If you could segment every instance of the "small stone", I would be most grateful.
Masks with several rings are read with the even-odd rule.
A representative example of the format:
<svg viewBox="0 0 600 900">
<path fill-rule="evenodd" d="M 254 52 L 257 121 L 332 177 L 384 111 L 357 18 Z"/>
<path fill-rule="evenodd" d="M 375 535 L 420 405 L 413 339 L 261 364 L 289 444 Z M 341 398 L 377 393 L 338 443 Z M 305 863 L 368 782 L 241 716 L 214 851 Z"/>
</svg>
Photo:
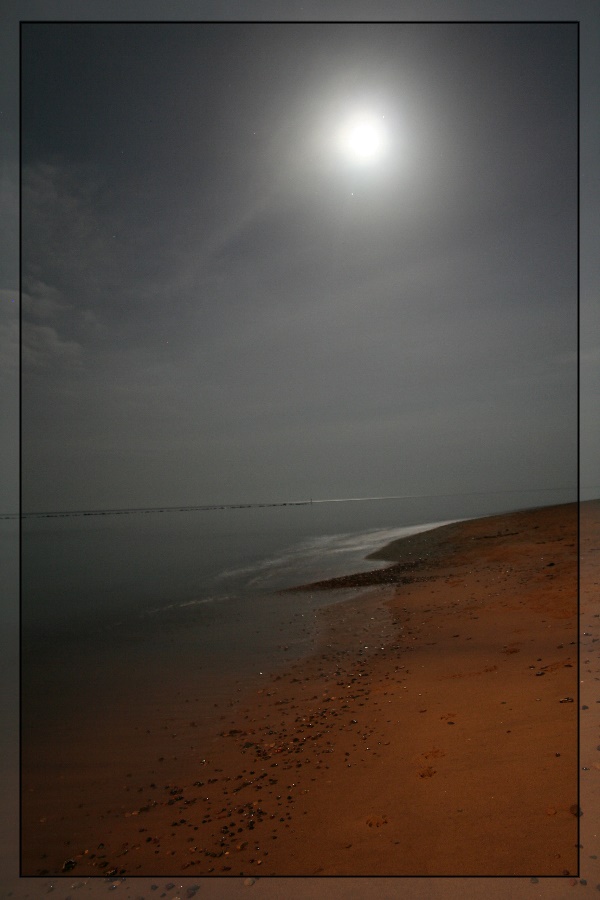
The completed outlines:
<svg viewBox="0 0 600 900">
<path fill-rule="evenodd" d="M 255 884 L 256 880 L 256 879 L 249 877 L 244 880 L 244 886 L 251 886 Z"/>
</svg>

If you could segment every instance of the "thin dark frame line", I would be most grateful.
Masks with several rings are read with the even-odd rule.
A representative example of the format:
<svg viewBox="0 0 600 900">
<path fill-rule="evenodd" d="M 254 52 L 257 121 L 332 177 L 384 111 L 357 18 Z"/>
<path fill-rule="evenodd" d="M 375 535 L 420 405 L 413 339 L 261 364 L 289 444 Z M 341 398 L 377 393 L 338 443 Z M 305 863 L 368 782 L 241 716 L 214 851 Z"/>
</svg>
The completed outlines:
<svg viewBox="0 0 600 900">
<path fill-rule="evenodd" d="M 141 20 L 129 19 L 97 20 L 20 19 L 19 25 L 37 24 L 60 25 L 119 25 L 123 24 L 134 25 L 185 25 L 196 24 L 225 25 L 267 25 L 271 24 L 292 25 L 391 25 L 395 24 L 402 25 L 468 25 L 479 26 L 484 25 L 569 24 L 580 25 L 580 19 L 531 19 L 493 20 L 489 19 L 473 20 L 425 20 L 383 19 L 378 20 L 338 19 L 317 20 L 311 19 L 299 19 L 295 20 L 283 19 L 200 19 Z"/>
<path fill-rule="evenodd" d="M 186 25 L 195 24 L 218 25 L 302 25 L 307 24 L 332 25 L 455 25 L 577 25 L 577 129 L 578 141 L 577 164 L 577 426 L 577 499 L 578 517 L 577 540 L 577 602 L 578 622 L 580 611 L 581 536 L 580 435 L 580 268 L 581 260 L 580 233 L 580 20 L 563 19 L 493 20 L 335 20 L 240 20 L 236 19 L 206 20 L 37 20 L 19 19 L 19 167 L 22 172 L 22 90 L 24 25 Z M 52 515 L 47 513 L 22 514 L 23 490 L 22 477 L 22 440 L 19 446 L 19 630 L 22 648 L 22 519 L 29 516 Z M 580 743 L 580 679 L 578 674 L 577 695 L 577 798 L 579 807 L 581 789 L 579 773 Z M 394 877 L 429 878 L 516 878 L 520 880 L 531 876 L 525 875 L 503 876 L 481 875 L 415 875 Z M 19 339 L 19 435 L 22 436 L 22 343 Z M 43 879 L 49 876 L 22 875 L 22 806 L 20 802 L 19 807 L 19 869 L 21 877 Z M 22 285 L 22 215 L 19 219 L 19 298 Z M 581 822 L 578 814 L 577 833 L 577 877 L 579 876 L 581 851 L 580 842 Z M 22 747 L 19 743 L 19 797 L 22 798 Z M 300 505 L 310 501 L 291 501 L 287 503 L 263 504 L 267 506 Z M 19 698 L 21 697 L 22 675 L 22 653 L 19 657 Z M 395 876 L 379 875 L 356 875 L 351 878 L 387 878 Z M 22 209 L 22 179 L 19 177 L 19 213 Z M 19 733 L 22 737 L 22 706 L 19 702 Z M 549 879 L 570 877 L 563 875 L 550 876 L 541 874 L 537 877 Z M 19 307 L 19 334 L 22 330 L 22 303 Z M 307 878 L 316 876 L 269 876 L 273 878 Z M 145 874 L 126 876 L 132 878 L 163 877 Z M 577 640 L 578 673 L 579 673 L 581 648 Z M 544 488 L 539 491 L 570 490 L 570 488 Z M 222 875 L 216 877 L 240 879 L 240 875 Z M 491 493 L 520 493 L 518 489 Z M 156 507 L 149 509 L 179 509 L 184 507 Z M 336 875 L 326 875 L 319 878 L 340 878 Z M 239 504 L 243 506 L 253 506 L 262 504 Z M 80 515 L 84 513 L 64 513 L 68 515 Z M 421 495 L 426 496 L 455 496 L 451 495 Z M 99 875 L 94 880 L 104 877 Z"/>
<path fill-rule="evenodd" d="M 19 607 L 18 615 L 19 641 L 18 690 L 19 705 L 18 720 L 19 737 L 18 758 L 19 808 L 18 824 L 19 828 L 18 840 L 19 852 L 19 875 L 23 877 L 23 829 L 22 808 L 23 786 L 22 755 L 23 712 L 22 703 L 23 665 L 22 588 L 23 559 L 22 544 L 23 522 L 22 518 L 23 492 L 22 465 L 23 461 L 22 420 L 23 411 L 22 396 L 22 306 L 21 298 L 22 288 L 22 173 L 23 163 L 22 130 L 22 89 L 24 60 L 23 45 L 23 26 L 20 21 L 19 26 L 19 132 L 18 136 L 19 176 L 18 198 L 19 208 L 19 271 L 18 278 L 19 300 L 19 363 L 18 368 L 19 400 L 18 404 L 19 432 L 18 466 L 19 474 L 18 504 L 19 509 L 18 550 L 18 585 Z"/>
</svg>

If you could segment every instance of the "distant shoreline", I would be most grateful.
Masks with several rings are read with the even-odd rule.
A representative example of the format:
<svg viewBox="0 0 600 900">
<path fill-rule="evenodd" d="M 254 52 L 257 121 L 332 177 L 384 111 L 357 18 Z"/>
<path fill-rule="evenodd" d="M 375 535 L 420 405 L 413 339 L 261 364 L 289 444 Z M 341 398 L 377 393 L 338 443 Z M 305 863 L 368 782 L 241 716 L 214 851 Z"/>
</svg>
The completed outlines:
<svg viewBox="0 0 600 900">
<path fill-rule="evenodd" d="M 454 493 L 432 494 L 412 494 L 384 496 L 316 499 L 241 503 L 218 503 L 210 504 L 98 509 L 55 511 L 41 511 L 22 513 L 1 513 L 0 519 L 17 518 L 31 518 L 118 515 L 160 512 L 177 512 L 286 507 L 334 503 L 369 502 L 396 500 L 443 499 L 454 497 L 495 496 L 536 493 L 559 493 L 567 491 L 576 491 L 576 489 L 567 487 L 550 488 L 515 489 L 492 491 L 470 491 Z"/>
</svg>

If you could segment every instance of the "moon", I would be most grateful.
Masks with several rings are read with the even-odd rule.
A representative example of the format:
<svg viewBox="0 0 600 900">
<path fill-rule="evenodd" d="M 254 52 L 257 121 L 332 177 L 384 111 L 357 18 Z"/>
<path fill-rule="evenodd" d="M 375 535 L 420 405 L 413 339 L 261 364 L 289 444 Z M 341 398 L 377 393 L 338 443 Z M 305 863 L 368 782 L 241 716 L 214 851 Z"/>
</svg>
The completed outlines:
<svg viewBox="0 0 600 900">
<path fill-rule="evenodd" d="M 387 149 L 387 136 L 383 116 L 369 113 L 359 113 L 350 117 L 344 124 L 340 131 L 339 138 L 339 147 L 342 153 L 349 162 L 360 165 L 371 165 L 382 159 Z"/>
</svg>

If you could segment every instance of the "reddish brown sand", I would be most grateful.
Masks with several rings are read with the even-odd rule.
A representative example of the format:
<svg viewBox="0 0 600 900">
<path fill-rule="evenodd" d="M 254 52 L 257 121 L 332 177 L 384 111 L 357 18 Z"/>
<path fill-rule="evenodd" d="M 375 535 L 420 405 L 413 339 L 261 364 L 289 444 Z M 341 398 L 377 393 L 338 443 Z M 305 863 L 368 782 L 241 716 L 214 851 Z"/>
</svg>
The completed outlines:
<svg viewBox="0 0 600 900">
<path fill-rule="evenodd" d="M 105 765 L 94 729 L 72 736 L 73 754 L 39 765 L 23 742 L 22 870 L 25 875 L 59 875 L 68 859 L 69 875 L 238 875 L 572 875 L 578 872 L 577 651 L 577 506 L 567 505 L 454 524 L 390 546 L 386 555 L 396 566 L 373 574 L 366 592 L 320 612 L 320 638 L 315 653 L 218 712 L 211 729 L 198 729 L 202 711 L 193 697 L 174 697 L 166 721 L 149 723 L 141 742 L 139 720 L 112 721 L 114 754 Z"/>
</svg>

